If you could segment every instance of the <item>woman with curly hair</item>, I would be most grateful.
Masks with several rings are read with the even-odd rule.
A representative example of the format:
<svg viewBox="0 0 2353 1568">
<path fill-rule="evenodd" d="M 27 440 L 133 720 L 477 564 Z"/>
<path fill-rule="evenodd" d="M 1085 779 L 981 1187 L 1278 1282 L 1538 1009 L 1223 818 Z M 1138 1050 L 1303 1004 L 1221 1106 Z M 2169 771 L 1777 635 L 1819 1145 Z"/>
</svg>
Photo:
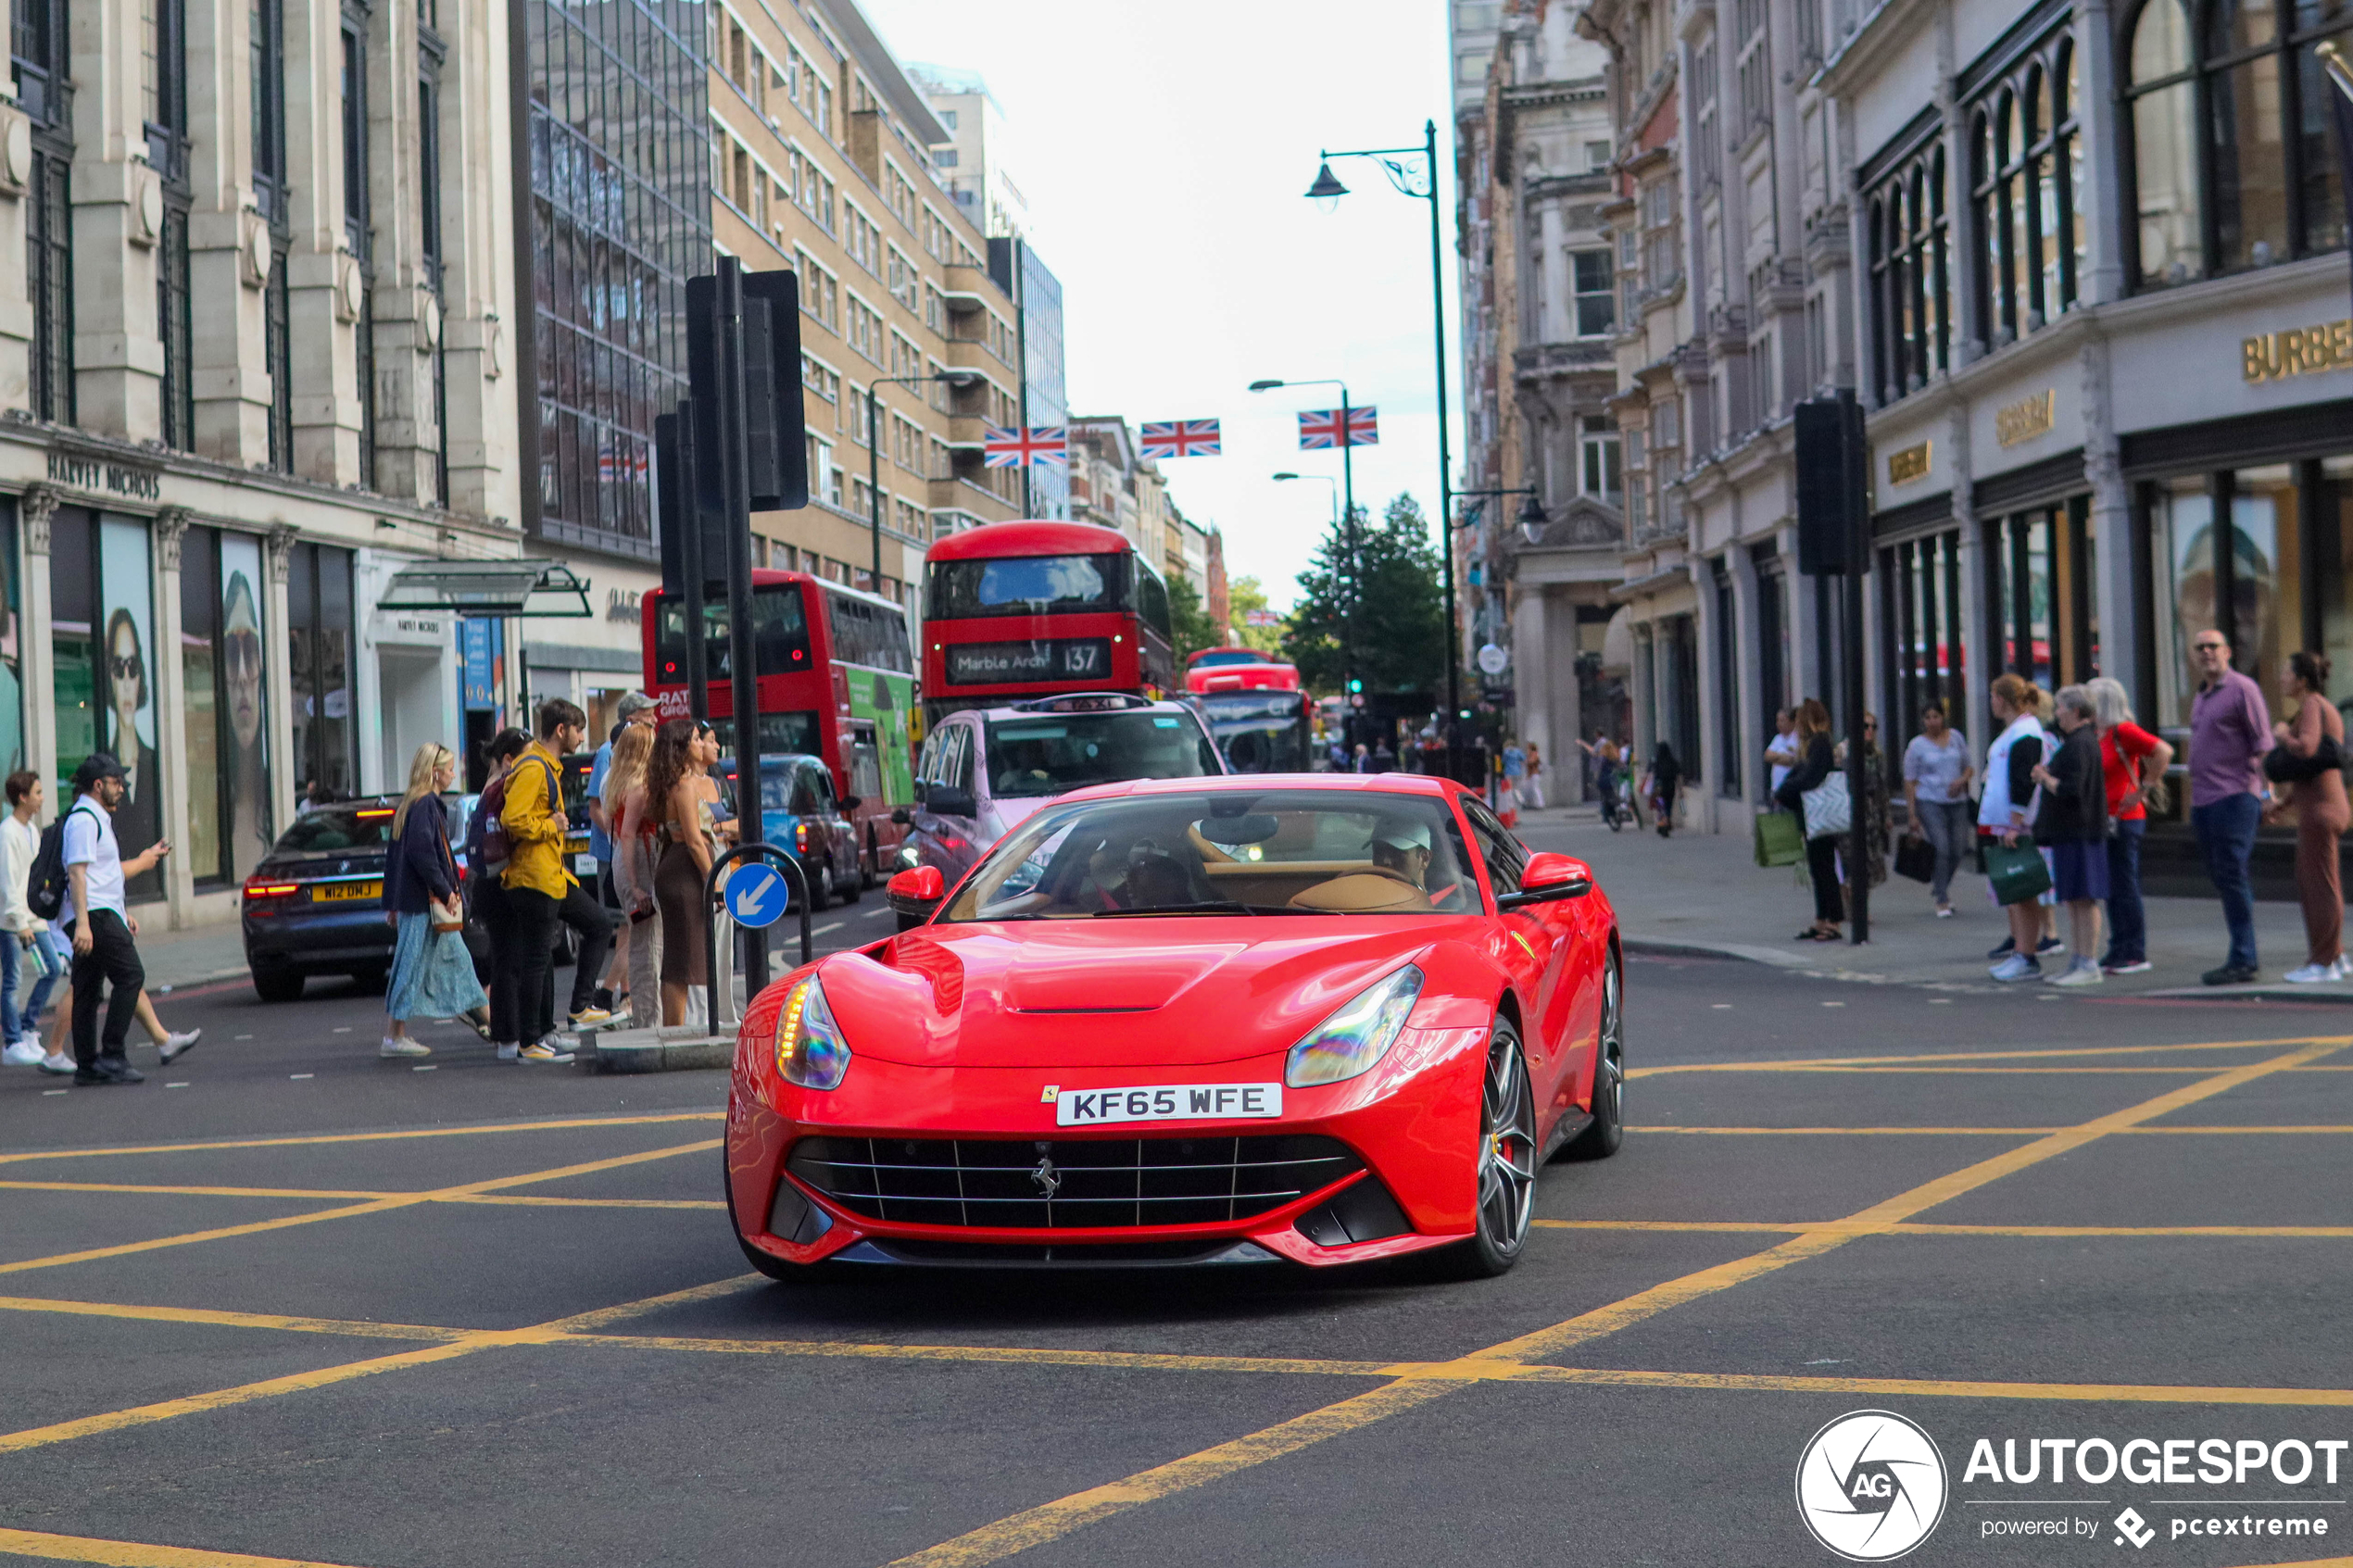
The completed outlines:
<svg viewBox="0 0 2353 1568">
<path fill-rule="evenodd" d="M 708 984 L 709 912 L 703 896 L 714 859 L 717 824 L 714 812 L 717 792 L 707 770 L 718 760 L 718 746 L 709 723 L 678 718 L 663 724 L 657 734 L 645 784 L 647 816 L 655 823 L 659 854 L 652 880 L 663 934 L 661 981 L 663 1022 L 673 1025 L 685 1022 L 691 987 Z"/>
</svg>

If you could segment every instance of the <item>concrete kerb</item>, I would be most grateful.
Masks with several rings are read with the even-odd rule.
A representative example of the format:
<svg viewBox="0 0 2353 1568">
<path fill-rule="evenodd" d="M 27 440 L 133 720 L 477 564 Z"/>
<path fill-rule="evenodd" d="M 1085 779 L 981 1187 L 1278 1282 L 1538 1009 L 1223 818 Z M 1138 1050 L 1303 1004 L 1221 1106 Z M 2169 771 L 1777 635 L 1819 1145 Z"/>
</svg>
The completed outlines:
<svg viewBox="0 0 2353 1568">
<path fill-rule="evenodd" d="M 575 1063 L 583 1072 L 608 1073 L 637 1073 L 701 1070 L 724 1070 L 732 1066 L 736 1046 L 735 1035 L 713 1035 L 701 1027 L 686 1026 L 577 1032 L 580 1045 Z"/>
</svg>

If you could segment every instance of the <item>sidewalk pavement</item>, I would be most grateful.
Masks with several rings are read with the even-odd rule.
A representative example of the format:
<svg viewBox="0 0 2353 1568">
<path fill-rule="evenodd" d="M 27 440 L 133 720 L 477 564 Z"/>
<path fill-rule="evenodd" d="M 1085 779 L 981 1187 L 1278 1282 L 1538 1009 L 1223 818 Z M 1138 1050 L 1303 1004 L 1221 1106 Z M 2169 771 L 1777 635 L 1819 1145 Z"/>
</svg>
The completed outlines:
<svg viewBox="0 0 2353 1568">
<path fill-rule="evenodd" d="M 157 909 L 152 925 L 144 920 L 136 942 L 151 994 L 157 995 L 210 982 L 242 979 L 247 972 L 240 923 L 234 919 L 174 931 L 163 928 L 161 909 Z"/>
<path fill-rule="evenodd" d="M 1803 867 L 1756 868 L 1747 835 L 1682 834 L 1664 841 L 1648 829 L 1610 832 L 1591 806 L 1522 812 L 1516 832 L 1531 848 L 1573 854 L 1590 862 L 1618 912 L 1623 935 L 1635 950 L 1707 952 L 1844 980 L 1994 990 L 1985 952 L 2007 936 L 2007 921 L 1990 897 L 1985 878 L 1964 867 L 1952 884 L 1953 919 L 1937 920 L 1926 885 L 1893 875 L 1870 893 L 1869 943 L 1820 944 L 1793 940 L 1812 920 L 1812 901 Z M 2147 897 L 2150 972 L 2108 979 L 2087 994 L 2353 1002 L 2353 982 L 2288 986 L 2280 976 L 2305 961 L 2307 948 L 2298 907 L 2293 902 L 2258 901 L 2256 909 L 2260 980 L 2254 985 L 2205 988 L 2199 977 L 2224 959 L 2228 938 L 2218 901 L 2208 897 Z M 2046 955 L 2042 961 L 2046 977 L 2062 972 L 2069 955 Z M 2059 935 L 2069 935 L 2063 909 Z"/>
</svg>

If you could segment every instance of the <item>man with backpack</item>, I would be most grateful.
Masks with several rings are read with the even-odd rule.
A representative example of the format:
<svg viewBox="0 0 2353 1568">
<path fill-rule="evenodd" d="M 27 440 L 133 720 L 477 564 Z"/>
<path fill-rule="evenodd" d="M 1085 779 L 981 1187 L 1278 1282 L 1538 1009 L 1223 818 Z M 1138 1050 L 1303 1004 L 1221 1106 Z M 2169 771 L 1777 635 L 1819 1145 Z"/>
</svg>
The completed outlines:
<svg viewBox="0 0 2353 1568">
<path fill-rule="evenodd" d="M 559 923 L 572 926 L 580 941 L 569 1020 L 576 1026 L 604 1022 L 607 1013 L 594 1007 L 593 990 L 611 939 L 611 922 L 603 907 L 579 885 L 563 853 L 569 830 L 564 812 L 560 759 L 585 740 L 585 716 L 576 705 L 560 697 L 542 704 L 537 714 L 538 737 L 510 765 L 499 819 L 511 850 L 500 878 L 515 927 L 512 978 L 501 973 L 498 985 L 513 988 L 519 1034 L 497 1041 L 500 1059 L 556 1063 L 573 1060 L 555 1041 L 556 1022 L 548 1006 L 548 978 Z"/>
<path fill-rule="evenodd" d="M 127 784 L 120 763 L 107 752 L 93 752 L 74 774 L 75 801 L 56 827 L 57 859 L 64 869 L 72 952 L 74 1084 L 79 1086 L 140 1083 L 145 1076 L 128 1064 L 124 1049 L 144 986 L 144 970 L 134 944 L 138 924 L 124 904 L 125 880 L 147 872 L 170 852 L 170 841 L 160 840 L 125 863 L 121 859 L 110 819 L 126 798 Z M 36 915 L 56 886 L 47 871 L 51 846 L 45 835 L 31 875 Z M 111 988 L 102 1042 L 97 1017 L 102 984 Z"/>
</svg>

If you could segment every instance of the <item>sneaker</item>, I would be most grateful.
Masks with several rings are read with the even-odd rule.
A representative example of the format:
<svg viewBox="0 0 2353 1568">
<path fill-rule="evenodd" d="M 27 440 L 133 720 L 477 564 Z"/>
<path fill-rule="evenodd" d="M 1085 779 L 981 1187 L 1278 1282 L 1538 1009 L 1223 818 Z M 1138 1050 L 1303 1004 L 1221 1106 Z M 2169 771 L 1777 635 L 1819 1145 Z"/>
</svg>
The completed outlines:
<svg viewBox="0 0 2353 1568">
<path fill-rule="evenodd" d="M 2252 966 L 2236 966 L 2226 963 L 2204 973 L 2201 978 L 2203 984 L 2211 986 L 2251 983 L 2258 978 L 2258 971 Z"/>
<path fill-rule="evenodd" d="M 1941 905 L 1936 908 L 1934 917 L 1941 920 L 1954 918 L 1955 910 L 1948 905 Z"/>
<path fill-rule="evenodd" d="M 159 1056 L 162 1062 L 168 1066 L 182 1056 L 197 1043 L 203 1030 L 196 1029 L 192 1031 L 169 1033 L 159 1047 Z"/>
<path fill-rule="evenodd" d="M 93 1068 L 77 1068 L 73 1076 L 74 1085 L 81 1086 L 117 1085 L 134 1085 L 144 1082 L 144 1073 L 133 1068 L 120 1056 L 102 1056 Z"/>
<path fill-rule="evenodd" d="M 2283 978 L 2288 984 L 2308 985 L 2334 982 L 2341 978 L 2339 972 L 2341 960 L 2329 964 L 2309 963 L 2286 972 Z"/>
<path fill-rule="evenodd" d="M 1990 973 L 1992 978 L 2000 983 L 2014 983 L 2041 978 L 2043 972 L 2038 960 L 2033 958 L 2014 954 L 1992 968 Z"/>
<path fill-rule="evenodd" d="M 495 1046 L 496 1059 L 503 1062 L 518 1061 L 521 1048 L 519 1045 L 514 1043 L 501 1043 Z"/>
<path fill-rule="evenodd" d="M 430 1047 L 408 1037 L 384 1036 L 380 1044 L 380 1057 L 385 1059 L 425 1057 L 432 1054 Z"/>
<path fill-rule="evenodd" d="M 2066 944 L 2062 939 L 2055 936 L 2042 938 L 2036 948 L 2037 957 L 2066 952 Z"/>
<path fill-rule="evenodd" d="M 2353 958 L 2341 956 L 2332 967 L 2334 978 L 2340 980 L 2353 979 Z"/>
<path fill-rule="evenodd" d="M 2016 946 L 2014 937 L 2004 938 L 2001 944 L 1987 952 L 1988 960 L 1999 961 L 2012 955 Z"/>
<path fill-rule="evenodd" d="M 2062 986 L 2082 986 L 2103 983 L 2105 976 L 2101 969 L 2090 960 L 2078 958 L 2064 972 L 2053 978 L 2052 984 Z"/>
<path fill-rule="evenodd" d="M 12 1066 L 38 1066 L 45 1060 L 46 1052 L 41 1045 L 31 1039 L 23 1039 L 8 1045 L 0 1054 L 0 1063 Z"/>
<path fill-rule="evenodd" d="M 44 1073 L 57 1075 L 69 1075 L 76 1073 L 76 1065 L 72 1058 L 63 1053 L 50 1053 L 40 1061 L 39 1068 Z"/>
<path fill-rule="evenodd" d="M 609 1022 L 612 1015 L 609 1008 L 593 1004 L 587 1008 L 569 1014 L 569 1023 L 575 1028 L 591 1028 L 599 1026 Z"/>
<path fill-rule="evenodd" d="M 520 1049 L 520 1060 L 528 1062 L 551 1063 L 569 1063 L 574 1060 L 573 1052 L 559 1048 L 549 1041 L 544 1040 Z"/>
<path fill-rule="evenodd" d="M 2107 962 L 2102 966 L 2105 972 L 2110 975 L 2123 975 L 2150 972 L 2154 966 L 2145 958 Z"/>
</svg>

